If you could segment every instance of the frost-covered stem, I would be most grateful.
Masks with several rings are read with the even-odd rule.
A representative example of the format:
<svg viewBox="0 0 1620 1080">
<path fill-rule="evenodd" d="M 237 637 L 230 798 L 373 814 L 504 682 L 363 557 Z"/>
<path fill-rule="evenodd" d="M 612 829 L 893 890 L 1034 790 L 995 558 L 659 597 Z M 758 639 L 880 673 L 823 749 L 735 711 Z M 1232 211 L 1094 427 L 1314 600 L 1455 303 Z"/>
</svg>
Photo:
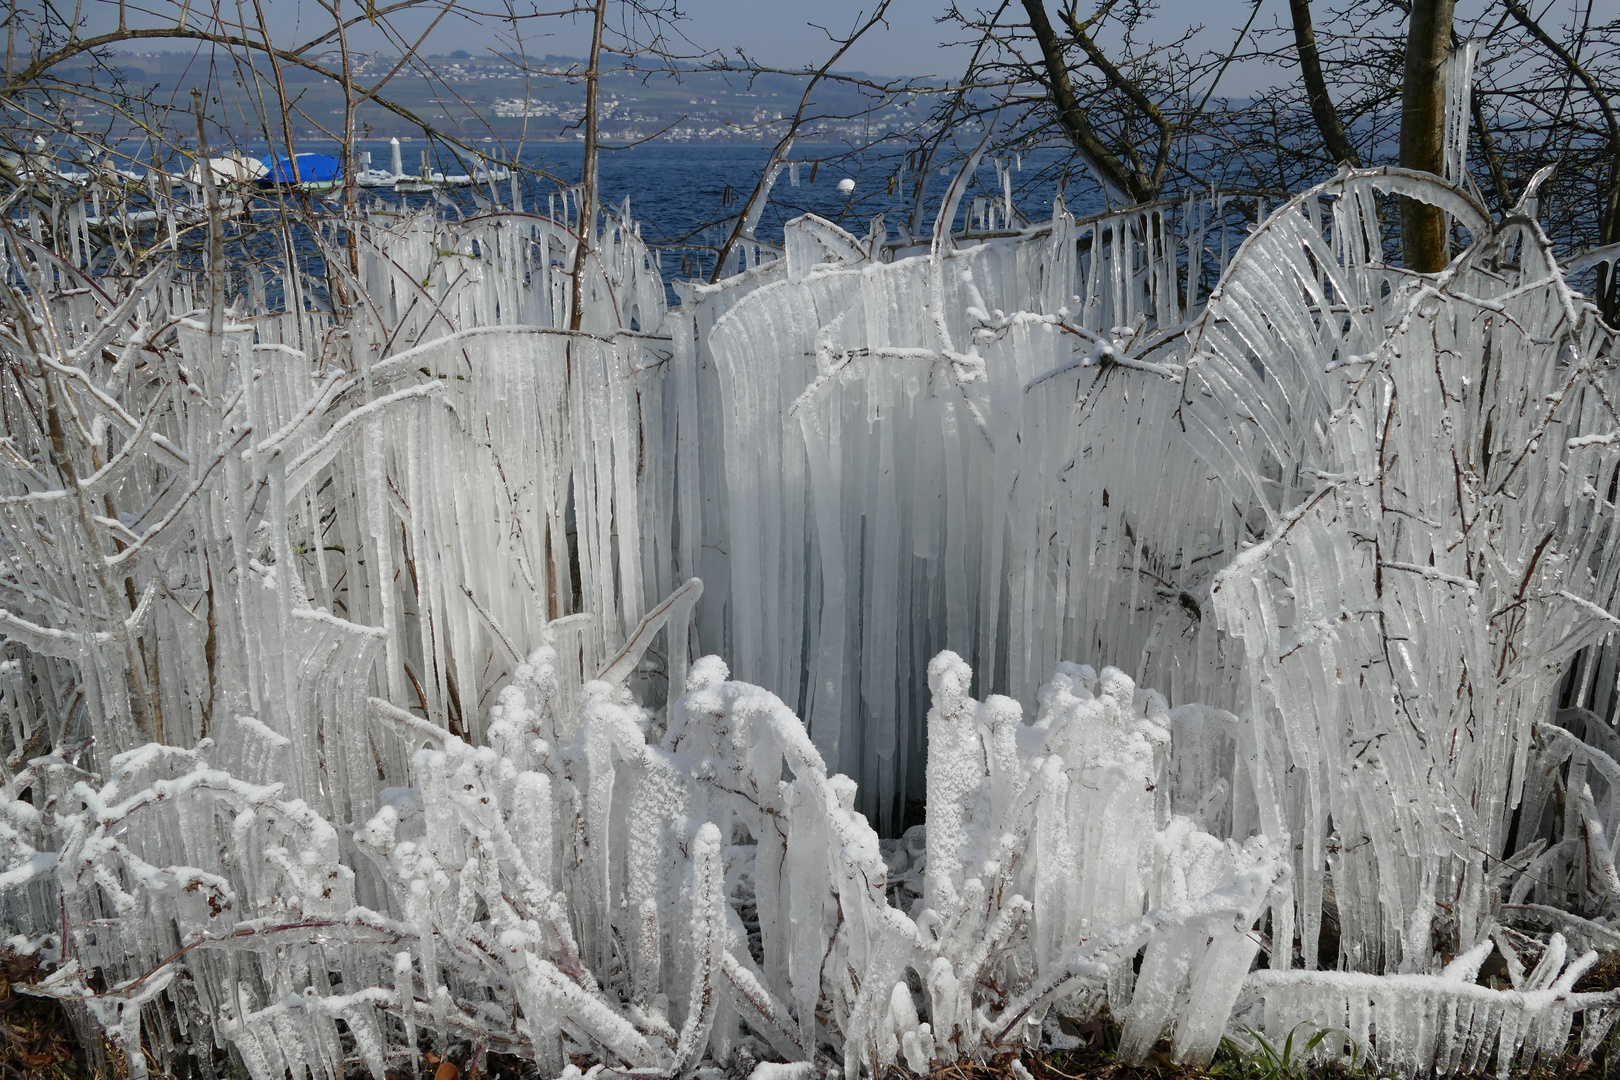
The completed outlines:
<svg viewBox="0 0 1620 1080">
<path fill-rule="evenodd" d="M 672 689 L 684 686 L 687 649 L 687 634 L 692 608 L 702 596 L 703 586 L 701 579 L 692 577 L 644 616 L 623 648 L 598 672 L 597 679 L 615 685 L 622 683 L 634 670 L 655 636 L 673 617 L 675 624 L 669 629 L 668 646 L 669 685 Z"/>
<path fill-rule="evenodd" d="M 218 684 L 218 616 L 214 576 L 216 568 L 205 547 L 202 550 L 203 569 L 206 576 L 206 585 L 204 601 L 206 609 L 206 636 L 204 646 L 204 660 L 208 676 L 208 689 L 200 721 L 200 736 L 206 739 L 212 722 Z"/>
<path fill-rule="evenodd" d="M 365 931 L 378 931 L 382 921 L 380 917 L 368 919 L 356 916 L 337 919 L 309 919 L 274 925 L 262 925 L 243 924 L 224 934 L 204 933 L 177 949 L 129 983 L 121 985 L 118 992 L 122 995 L 130 994 L 199 947 L 217 947 L 235 940 L 251 937 L 264 937 L 300 931 L 329 931 L 337 929 L 353 929 Z M 390 936 L 378 939 L 382 943 L 396 943 L 414 938 L 403 923 Z"/>
<path fill-rule="evenodd" d="M 711 284 L 718 282 L 723 275 L 723 270 L 736 244 L 749 226 L 749 222 L 756 219 L 755 207 L 768 198 L 778 166 L 790 151 L 809 92 L 807 88 L 787 134 L 773 149 L 750 198 L 741 210 L 727 239 L 716 256 L 715 262 L 708 279 Z M 822 68 L 812 79 L 812 87 L 826 68 Z"/>
<path fill-rule="evenodd" d="M 197 127 L 199 172 L 202 191 L 209 221 L 208 328 L 208 340 L 211 357 L 218 357 L 223 332 L 225 288 L 225 262 L 220 207 L 205 127 L 205 112 L 201 91 L 193 89 L 192 94 Z"/>
<path fill-rule="evenodd" d="M 687 1018 L 682 1028 L 671 1073 L 677 1076 L 696 1064 L 709 1036 L 718 1003 L 717 977 L 721 966 L 719 955 L 724 949 L 722 929 L 727 908 L 723 892 L 723 874 L 721 866 L 721 835 L 714 823 L 704 823 L 692 842 L 692 916 L 690 929 L 693 939 L 693 974 Z"/>
<path fill-rule="evenodd" d="M 598 139 L 598 100 L 600 61 L 607 0 L 596 0 L 594 7 L 592 41 L 586 77 L 586 96 L 584 118 L 584 141 L 581 180 L 581 196 L 578 217 L 578 238 L 572 272 L 569 328 L 576 331 L 582 328 L 584 316 L 584 282 L 594 235 L 594 223 L 598 201 L 597 143 Z"/>
<path fill-rule="evenodd" d="M 109 574 L 107 557 L 89 500 L 90 495 L 80 483 L 62 417 L 62 403 L 52 377 L 56 364 L 47 361 L 48 345 L 36 336 L 42 330 L 49 336 L 59 355 L 67 354 L 52 322 L 49 304 L 40 305 L 41 322 L 34 320 L 14 290 L 7 289 L 5 294 L 20 310 L 16 311 L 16 324 L 39 365 L 38 377 L 45 399 L 45 418 L 52 459 L 61 476 L 64 489 L 70 493 L 79 525 L 89 550 L 92 576 L 106 606 L 113 635 L 121 641 L 125 654 L 124 680 L 137 733 L 142 740 L 162 739 L 162 732 L 154 722 L 155 709 L 138 646 L 126 620 L 137 606 L 129 595 L 120 601 Z"/>
<path fill-rule="evenodd" d="M 636 1007 L 645 1008 L 656 991 L 658 976 L 661 965 L 661 936 L 657 902 L 650 897 L 642 901 L 639 912 L 639 947 L 634 954 L 631 969 L 631 1001 Z"/>
<path fill-rule="evenodd" d="M 755 977 L 729 952 L 722 950 L 719 955 L 721 972 L 731 985 L 734 1003 L 754 1012 L 752 1016 L 745 1015 L 750 1025 L 778 1049 L 799 1060 L 807 1060 L 814 1055 L 802 1045 L 797 1027 L 785 1009 Z"/>
<path fill-rule="evenodd" d="M 1620 904 L 1620 875 L 1616 869 L 1602 820 L 1597 811 L 1589 784 L 1583 781 L 1575 795 L 1582 826 L 1583 837 L 1590 865 L 1594 867 L 1596 872 L 1589 875 L 1594 878 L 1611 905 Z"/>
<path fill-rule="evenodd" d="M 208 345 L 210 357 L 219 357 L 222 345 L 226 288 L 226 269 L 223 238 L 223 221 L 205 128 L 205 110 L 200 92 L 193 90 L 194 108 L 196 115 L 201 186 L 209 218 Z M 206 735 L 211 720 L 218 679 L 217 663 L 218 631 L 212 564 L 203 537 L 198 535 L 197 544 L 204 563 L 208 582 L 205 595 L 207 630 L 204 658 L 208 674 L 208 696 L 200 730 Z"/>
</svg>

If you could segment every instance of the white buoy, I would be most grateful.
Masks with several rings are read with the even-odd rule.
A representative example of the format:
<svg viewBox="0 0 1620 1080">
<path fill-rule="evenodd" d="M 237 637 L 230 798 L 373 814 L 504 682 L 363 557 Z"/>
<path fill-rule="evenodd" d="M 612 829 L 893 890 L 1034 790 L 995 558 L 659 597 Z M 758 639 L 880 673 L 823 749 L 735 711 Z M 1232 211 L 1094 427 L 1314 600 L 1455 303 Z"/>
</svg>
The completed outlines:
<svg viewBox="0 0 1620 1080">
<path fill-rule="evenodd" d="M 845 194 L 852 193 L 855 188 L 855 181 L 851 178 L 846 177 L 838 182 L 837 187 L 838 191 Z"/>
<path fill-rule="evenodd" d="M 401 145 L 399 139 L 396 137 L 391 139 L 391 172 L 395 177 L 403 174 Z"/>
</svg>

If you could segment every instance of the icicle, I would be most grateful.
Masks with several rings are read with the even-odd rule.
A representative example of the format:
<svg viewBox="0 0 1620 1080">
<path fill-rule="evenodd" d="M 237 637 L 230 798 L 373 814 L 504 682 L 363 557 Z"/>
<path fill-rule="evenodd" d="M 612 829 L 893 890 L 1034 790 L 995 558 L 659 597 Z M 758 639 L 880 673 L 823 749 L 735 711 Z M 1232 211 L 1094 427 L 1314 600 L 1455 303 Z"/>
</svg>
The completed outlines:
<svg viewBox="0 0 1620 1080">
<path fill-rule="evenodd" d="M 1451 51 L 1446 62 L 1446 98 L 1444 120 L 1443 177 L 1452 184 L 1462 184 L 1467 173 L 1467 148 L 1471 114 L 1470 107 L 1474 67 L 1480 44 L 1480 39 L 1470 38 Z"/>
</svg>

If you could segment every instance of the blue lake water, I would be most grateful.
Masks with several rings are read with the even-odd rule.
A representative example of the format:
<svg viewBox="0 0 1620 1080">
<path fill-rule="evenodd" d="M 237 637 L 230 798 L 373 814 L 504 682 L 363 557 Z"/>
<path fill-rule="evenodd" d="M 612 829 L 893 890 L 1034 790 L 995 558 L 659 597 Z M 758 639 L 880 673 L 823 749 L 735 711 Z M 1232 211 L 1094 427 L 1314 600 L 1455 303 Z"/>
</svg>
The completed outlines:
<svg viewBox="0 0 1620 1080">
<path fill-rule="evenodd" d="M 656 244 L 706 246 L 722 242 L 734 217 L 750 197 L 770 156 L 771 147 L 732 144 L 655 141 L 624 149 L 602 151 L 599 161 L 603 204 L 616 207 L 628 194 L 633 218 L 641 223 L 644 238 Z M 916 178 L 903 153 L 877 150 L 839 161 L 827 161 L 840 151 L 835 147 L 799 144 L 791 156 L 800 160 L 796 184 L 790 170 L 782 171 L 757 231 L 762 239 L 779 239 L 784 221 L 812 211 L 864 236 L 874 215 L 884 212 L 891 235 L 911 221 Z M 1045 220 L 1061 187 L 1070 211 L 1083 215 L 1103 209 L 1096 187 L 1083 177 L 1067 177 L 1064 153 L 1038 149 L 1018 159 L 1004 159 L 1018 212 L 1031 221 Z M 525 208 L 544 210 L 561 185 L 578 182 L 583 149 L 577 144 L 531 143 L 521 152 Z M 924 213 L 917 219 L 927 232 L 961 162 L 956 158 L 947 168 L 931 167 L 924 194 Z M 961 228 L 975 195 L 1001 200 L 1001 186 L 994 161 L 987 157 L 980 162 L 955 222 Z M 356 152 L 370 152 L 372 168 L 388 169 L 391 149 L 386 139 L 357 142 Z M 419 172 L 424 142 L 412 140 L 401 145 L 404 172 Z M 431 168 L 446 173 L 471 173 L 471 163 L 440 154 L 432 159 Z M 435 202 L 433 195 L 400 196 L 372 188 L 366 196 L 416 206 Z M 479 200 L 463 188 L 448 193 L 464 212 L 477 212 Z M 336 145 L 311 140 L 297 144 L 298 153 L 337 154 Z M 270 151 L 264 143 L 249 141 L 239 147 L 247 154 L 264 158 Z M 165 168 L 184 173 L 190 160 L 172 155 Z M 854 193 L 839 192 L 838 183 L 846 178 L 855 181 Z M 497 184 L 500 201 L 509 202 L 510 184 Z M 135 152 L 136 160 L 150 160 L 150 154 Z"/>
<path fill-rule="evenodd" d="M 654 143 L 601 154 L 600 181 L 604 201 L 615 204 L 627 194 L 647 239 L 668 241 L 684 238 L 707 223 L 736 214 L 751 195 L 770 156 L 771 148 L 716 144 Z M 833 147 L 797 146 L 792 156 L 801 159 L 796 187 L 789 169 L 779 175 L 759 228 L 761 238 L 779 238 L 782 223 L 801 213 L 814 212 L 862 236 L 874 215 L 884 213 L 891 232 L 910 221 L 915 172 L 905 169 L 902 156 L 873 154 L 867 159 L 821 164 L 812 169 L 814 159 L 831 155 Z M 1046 220 L 1062 178 L 1063 155 L 1055 151 L 1039 151 L 1007 163 L 1014 189 L 1014 207 L 1031 221 Z M 523 164 L 544 169 L 568 182 L 578 179 L 582 154 L 578 147 L 545 143 L 524 154 Z M 929 228 L 960 163 L 944 169 L 931 169 L 924 195 L 923 228 Z M 980 163 L 958 215 L 959 227 L 974 195 L 1000 197 L 996 165 L 986 158 Z M 1073 212 L 1086 214 L 1103 208 L 1092 184 L 1076 181 L 1068 185 L 1065 198 Z M 854 180 L 854 193 L 839 192 L 839 180 Z M 373 157 L 380 165 L 387 162 L 386 144 Z"/>
<path fill-rule="evenodd" d="M 666 278 L 709 275 L 714 257 L 755 188 L 771 154 L 771 147 L 718 143 L 652 142 L 600 154 L 600 180 L 603 205 L 617 209 L 626 196 L 644 239 L 663 250 L 661 264 Z M 800 164 L 779 174 L 756 233 L 761 240 L 779 241 L 785 221 L 811 211 L 863 237 L 881 212 L 890 237 L 915 224 L 914 235 L 926 237 L 962 162 L 960 157 L 928 170 L 921 215 L 912 212 L 917 176 L 904 154 L 876 152 L 838 158 L 839 147 L 799 144 L 792 155 Z M 1086 177 L 1068 175 L 1065 153 L 1045 149 L 998 162 L 982 159 L 962 199 L 953 227 L 964 228 L 976 197 L 1001 205 L 1004 181 L 1011 186 L 1017 215 L 1030 222 L 1046 221 L 1060 189 L 1070 211 L 1080 216 L 1104 209 L 1098 190 Z M 582 146 L 539 142 L 526 147 L 520 158 L 520 186 L 525 211 L 545 213 L 565 186 L 579 182 Z M 389 189 L 363 189 L 360 198 L 415 208 L 433 206 L 441 213 L 471 215 L 489 209 L 493 193 L 504 207 L 511 203 L 511 183 L 504 181 L 477 189 L 453 188 L 437 193 L 399 195 Z M 324 278 L 317 247 L 295 225 L 294 238 L 314 297 L 324 293 L 317 282 Z M 376 139 L 356 143 L 356 154 L 370 152 L 372 169 L 390 168 L 390 143 Z M 423 141 L 401 142 L 403 171 L 415 174 L 421 169 Z M 440 155 L 430 162 L 431 169 L 448 174 L 473 173 L 473 162 Z M 337 154 L 337 145 L 311 140 L 297 144 L 297 153 Z M 275 262 L 272 237 L 247 241 L 257 257 Z M 164 169 L 181 175 L 192 166 L 190 158 L 169 154 Z M 263 158 L 271 152 L 263 142 L 238 144 L 240 152 Z M 854 181 L 853 192 L 839 191 L 844 179 Z M 150 152 L 135 152 L 136 161 L 151 161 Z"/>
</svg>

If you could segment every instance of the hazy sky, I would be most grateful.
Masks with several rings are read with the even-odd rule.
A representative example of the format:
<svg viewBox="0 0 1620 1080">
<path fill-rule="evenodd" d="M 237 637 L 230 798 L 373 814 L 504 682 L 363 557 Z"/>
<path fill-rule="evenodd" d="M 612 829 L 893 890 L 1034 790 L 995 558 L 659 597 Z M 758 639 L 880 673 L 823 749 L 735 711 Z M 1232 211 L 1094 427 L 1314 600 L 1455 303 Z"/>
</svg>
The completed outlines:
<svg viewBox="0 0 1620 1080">
<path fill-rule="evenodd" d="M 827 34 L 814 23 L 843 36 L 874 6 L 873 0 L 683 0 L 679 29 L 699 47 L 729 51 L 739 45 L 764 64 L 796 68 L 823 62 L 833 47 Z M 889 28 L 875 27 L 840 63 L 839 68 L 888 75 L 947 75 L 962 66 L 955 50 L 941 49 L 943 37 L 950 28 L 935 23 L 944 6 L 941 0 L 892 0 L 888 14 Z M 525 44 L 530 54 L 582 55 L 588 48 L 590 24 L 586 15 L 525 23 Z M 477 54 L 498 46 L 488 23 L 452 16 L 441 21 L 423 49 L 430 53 L 446 53 L 460 48 Z M 290 28 L 296 19 L 303 29 L 329 23 L 329 18 L 313 0 L 261 0 L 274 15 L 276 24 Z M 406 32 L 418 32 L 430 21 L 426 16 L 395 16 L 392 20 Z M 552 10 L 566 6 L 566 0 L 523 0 L 518 9 Z M 502 0 L 472 0 L 467 6 L 491 10 L 499 8 Z M 1195 8 L 1191 0 L 1167 0 L 1167 6 Z M 358 43 L 363 47 L 377 47 L 363 32 Z"/>
<path fill-rule="evenodd" d="M 814 23 L 842 35 L 873 7 L 873 0 L 684 0 L 682 30 L 700 47 L 726 50 L 739 45 L 764 64 L 795 68 L 821 63 L 831 50 L 827 34 Z M 952 45 L 955 28 L 936 22 L 945 0 L 892 0 L 886 28 L 875 28 L 840 62 L 839 69 L 864 71 L 876 75 L 932 75 L 948 77 L 960 72 L 969 49 Z M 1160 0 L 1150 36 L 1163 40 L 1194 24 L 1208 30 L 1207 48 L 1226 48 L 1249 11 L 1247 0 Z M 589 22 L 583 17 L 528 22 L 526 49 L 532 54 L 581 55 L 589 42 Z M 460 48 L 478 54 L 499 46 L 489 24 L 452 16 L 441 21 L 423 51 L 444 54 Z M 262 0 L 285 42 L 309 36 L 312 27 L 326 27 L 329 18 L 313 0 Z M 1264 88 L 1278 73 L 1259 67 L 1231 72 L 1223 86 L 1227 93 L 1248 94 Z M 1256 27 L 1287 25 L 1287 0 L 1263 0 Z M 1464 28 L 1490 5 L 1488 0 L 1459 0 L 1457 17 Z M 1600 23 L 1620 16 L 1620 0 L 1594 0 L 1594 19 Z M 563 8 L 568 0 L 512 0 L 517 10 Z M 109 2 L 89 5 L 91 23 L 102 23 L 117 9 Z M 415 34 L 428 23 L 427 17 L 394 17 L 401 30 Z M 361 32 L 350 42 L 363 50 L 388 47 L 374 35 Z M 471 8 L 498 9 L 504 0 L 464 0 Z M 1552 8 L 1567 10 L 1587 0 L 1551 0 Z M 344 6 L 359 9 L 359 0 L 345 0 Z M 975 0 L 963 0 L 963 8 L 975 7 Z M 987 6 L 996 0 L 978 0 L 977 6 Z M 231 11 L 236 4 L 229 0 L 221 5 Z"/>
</svg>

